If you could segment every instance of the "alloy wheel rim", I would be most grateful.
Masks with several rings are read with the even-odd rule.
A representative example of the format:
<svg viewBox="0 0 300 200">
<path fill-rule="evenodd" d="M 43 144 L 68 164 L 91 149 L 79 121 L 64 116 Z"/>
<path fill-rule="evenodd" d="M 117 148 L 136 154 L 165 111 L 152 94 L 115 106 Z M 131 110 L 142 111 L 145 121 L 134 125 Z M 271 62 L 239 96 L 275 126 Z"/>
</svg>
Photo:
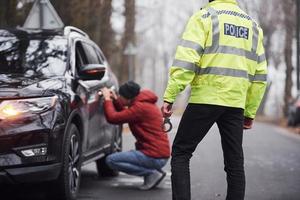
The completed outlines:
<svg viewBox="0 0 300 200">
<path fill-rule="evenodd" d="M 79 183 L 79 155 L 79 143 L 78 139 L 76 135 L 72 135 L 71 137 L 69 151 L 69 156 L 68 154 L 69 160 L 69 166 L 68 170 L 69 176 L 69 186 L 71 191 L 74 192 L 77 190 Z"/>
</svg>

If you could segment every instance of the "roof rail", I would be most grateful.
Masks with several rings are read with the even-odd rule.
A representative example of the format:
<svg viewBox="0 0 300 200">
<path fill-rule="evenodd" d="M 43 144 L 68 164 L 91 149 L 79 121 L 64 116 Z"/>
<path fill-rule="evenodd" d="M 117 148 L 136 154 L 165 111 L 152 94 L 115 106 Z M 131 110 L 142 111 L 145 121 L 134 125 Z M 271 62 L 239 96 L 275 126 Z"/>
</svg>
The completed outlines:
<svg viewBox="0 0 300 200">
<path fill-rule="evenodd" d="M 64 29 L 64 35 L 68 35 L 72 32 L 75 32 L 87 38 L 89 38 L 88 34 L 77 28 L 72 26 L 66 26 Z"/>
</svg>

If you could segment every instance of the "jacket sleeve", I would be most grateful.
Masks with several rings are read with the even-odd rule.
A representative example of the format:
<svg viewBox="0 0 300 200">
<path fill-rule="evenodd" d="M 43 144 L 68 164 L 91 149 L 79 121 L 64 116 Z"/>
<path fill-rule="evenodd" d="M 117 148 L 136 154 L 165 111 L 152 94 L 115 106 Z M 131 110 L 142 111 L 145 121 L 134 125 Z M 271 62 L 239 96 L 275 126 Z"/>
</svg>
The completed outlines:
<svg viewBox="0 0 300 200">
<path fill-rule="evenodd" d="M 116 111 L 119 111 L 117 112 L 124 110 L 125 108 L 125 107 L 122 103 L 119 97 L 118 99 L 117 99 L 113 101 L 113 105 L 115 106 Z"/>
<path fill-rule="evenodd" d="M 122 111 L 118 112 L 114 106 L 113 102 L 111 101 L 104 101 L 104 111 L 106 118 L 109 123 L 116 124 L 121 124 L 126 123 L 137 122 L 139 119 L 138 113 L 133 106 L 127 109 L 123 109 Z"/>
<path fill-rule="evenodd" d="M 257 52 L 258 53 L 257 66 L 255 74 L 248 90 L 247 95 L 246 103 L 245 107 L 245 111 L 244 115 L 249 118 L 254 119 L 256 115 L 256 113 L 259 107 L 264 96 L 267 84 L 267 61 L 265 56 L 265 52 L 263 44 L 263 32 L 260 28 L 259 35 L 259 40 Z"/>
<path fill-rule="evenodd" d="M 164 95 L 164 101 L 172 103 L 174 102 L 179 93 L 183 91 L 186 87 L 188 85 L 194 80 L 195 72 L 199 67 L 200 60 L 203 53 L 206 35 L 204 29 L 204 25 L 200 13 L 196 13 L 196 14 L 192 16 L 189 20 L 185 30 L 182 36 L 182 41 L 177 47 L 175 58 L 171 67 L 169 71 L 169 80 Z"/>
</svg>

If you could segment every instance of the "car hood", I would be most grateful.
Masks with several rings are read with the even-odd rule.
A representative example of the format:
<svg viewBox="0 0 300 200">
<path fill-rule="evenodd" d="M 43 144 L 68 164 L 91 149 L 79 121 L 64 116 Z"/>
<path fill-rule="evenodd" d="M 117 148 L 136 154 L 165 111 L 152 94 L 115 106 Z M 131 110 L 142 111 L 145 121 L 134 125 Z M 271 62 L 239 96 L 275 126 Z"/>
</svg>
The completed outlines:
<svg viewBox="0 0 300 200">
<path fill-rule="evenodd" d="M 52 92 L 56 90 L 60 90 L 64 87 L 65 79 L 64 77 L 53 77 L 49 78 L 41 77 L 25 77 L 21 75 L 14 75 L 0 74 L 0 98 L 5 99 L 9 98 L 28 97 L 34 97 L 50 95 L 52 95 L 48 93 L 54 93 Z"/>
</svg>

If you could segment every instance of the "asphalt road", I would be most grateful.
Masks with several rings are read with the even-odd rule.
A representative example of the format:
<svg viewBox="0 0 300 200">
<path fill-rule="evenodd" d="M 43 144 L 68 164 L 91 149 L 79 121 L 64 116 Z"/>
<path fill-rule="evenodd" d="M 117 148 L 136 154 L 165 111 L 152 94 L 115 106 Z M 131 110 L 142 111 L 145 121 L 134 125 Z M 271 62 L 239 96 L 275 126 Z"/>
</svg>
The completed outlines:
<svg viewBox="0 0 300 200">
<path fill-rule="evenodd" d="M 245 163 L 247 184 L 246 195 L 246 200 L 300 200 L 300 137 L 292 135 L 284 130 L 274 126 L 256 122 L 253 130 L 245 132 L 244 139 Z M 192 200 L 221 200 L 225 199 L 226 191 L 226 183 L 225 174 L 223 170 L 223 161 L 219 135 L 217 127 L 213 127 L 209 133 L 198 147 L 191 161 L 192 195 Z M 142 178 L 130 176 L 122 174 L 117 178 L 102 180 L 96 179 L 95 165 L 90 165 L 84 168 L 83 179 L 79 199 L 82 200 L 110 200 L 114 199 L 119 200 L 167 200 L 171 198 L 170 166 L 168 163 L 164 170 L 167 171 L 168 175 L 162 184 L 155 190 L 145 192 L 136 189 L 143 182 Z M 130 134 L 124 134 L 124 150 L 128 150 L 132 149 L 134 140 Z M 172 120 L 177 124 L 179 119 L 177 118 Z M 175 132 L 170 134 L 172 140 Z"/>
<path fill-rule="evenodd" d="M 300 200 L 300 137 L 292 134 L 275 126 L 256 122 L 253 130 L 245 132 L 244 139 L 244 145 L 246 176 L 247 181 L 246 200 Z M 143 182 L 142 178 L 122 174 L 118 177 L 109 179 L 98 179 L 94 163 L 83 168 L 81 188 L 78 200 L 171 200 L 170 163 L 163 169 L 169 173 L 163 182 L 157 189 L 149 191 L 140 191 L 136 188 Z M 226 184 L 225 173 L 223 170 L 223 162 L 220 138 L 217 127 L 213 127 L 209 133 L 198 147 L 191 161 L 192 195 L 192 200 L 224 200 L 226 193 Z M 134 139 L 129 133 L 125 133 L 123 137 L 124 145 L 124 150 L 129 150 L 134 148 Z M 173 118 L 175 129 L 170 135 L 172 141 L 175 134 L 176 126 L 180 118 Z M 36 193 L 38 190 L 33 189 Z"/>
</svg>

